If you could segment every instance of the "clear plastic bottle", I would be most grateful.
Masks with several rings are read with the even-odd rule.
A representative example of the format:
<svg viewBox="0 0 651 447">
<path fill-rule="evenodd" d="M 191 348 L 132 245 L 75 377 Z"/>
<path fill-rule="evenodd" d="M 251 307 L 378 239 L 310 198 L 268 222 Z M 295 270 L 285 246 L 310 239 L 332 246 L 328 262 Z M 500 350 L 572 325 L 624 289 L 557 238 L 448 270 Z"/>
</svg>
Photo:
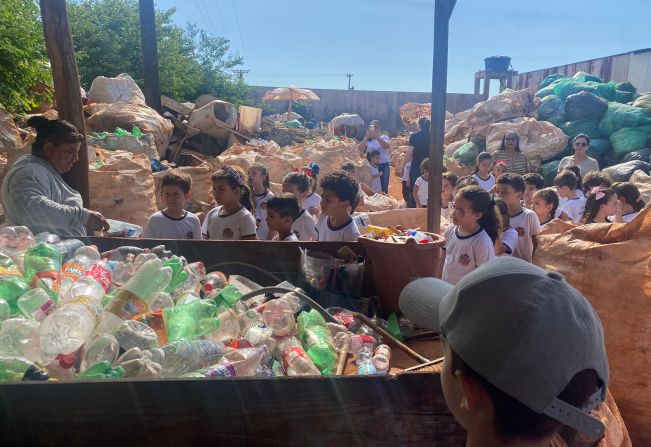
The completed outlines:
<svg viewBox="0 0 651 447">
<path fill-rule="evenodd" d="M 162 370 L 161 377 L 179 377 L 187 373 L 192 372 L 204 367 L 215 364 L 220 360 L 227 350 L 223 343 L 207 340 L 180 340 L 171 343 L 162 348 L 162 353 L 155 352 L 159 350 L 152 349 L 152 360 L 162 365 Z"/>
<path fill-rule="evenodd" d="M 217 271 L 218 272 L 211 272 L 205 275 L 204 283 L 202 289 L 202 293 L 205 298 L 212 293 L 216 289 L 223 289 L 228 282 L 228 280 L 225 274 L 221 272 Z"/>
<path fill-rule="evenodd" d="M 281 351 L 282 353 L 281 358 L 285 371 L 288 376 L 319 376 L 321 373 L 312 360 L 303 349 L 299 340 L 292 336 L 277 341 L 277 345 L 276 352 Z"/>
<path fill-rule="evenodd" d="M 97 325 L 101 309 L 101 302 L 111 283 L 111 278 L 105 263 L 97 263 L 70 288 L 71 300 L 57 309 L 42 321 L 39 331 L 43 351 L 50 354 L 69 354 L 78 350 L 91 336 Z"/>
<path fill-rule="evenodd" d="M 220 323 L 218 329 L 205 335 L 205 338 L 216 341 L 229 342 L 240 337 L 241 333 L 240 323 L 240 319 L 233 309 L 228 309 L 216 316 Z"/>
<path fill-rule="evenodd" d="M 232 350 L 226 353 L 220 361 L 221 366 L 231 364 L 236 373 L 237 377 L 254 376 L 256 369 L 260 366 L 262 359 L 267 355 L 268 351 L 266 344 L 256 347 Z"/>
<path fill-rule="evenodd" d="M 220 321 L 215 314 L 216 306 L 212 300 L 200 300 L 187 304 L 163 309 L 163 316 L 167 338 L 169 341 L 173 341 L 183 339 L 195 339 L 209 333 L 213 332 L 219 328 Z"/>
<path fill-rule="evenodd" d="M 24 272 L 24 255 L 28 249 L 36 243 L 35 238 L 31 231 L 27 227 L 21 226 L 14 226 L 0 229 L 0 252 L 12 258 L 20 270 Z"/>
<path fill-rule="evenodd" d="M 322 374 L 327 375 L 332 373 L 336 366 L 337 357 L 333 339 L 324 319 L 317 310 L 313 309 L 308 312 L 302 312 L 298 318 L 298 334 L 305 350 Z"/>
<path fill-rule="evenodd" d="M 160 310 L 165 308 L 174 306 L 174 302 L 170 294 L 166 292 L 162 291 L 153 295 L 152 298 L 149 310 L 151 311 Z"/>
<path fill-rule="evenodd" d="M 433 242 L 433 239 L 427 234 L 421 231 L 410 231 L 409 234 L 417 243 L 422 244 Z"/>
<path fill-rule="evenodd" d="M 102 334 L 92 338 L 82 346 L 80 353 L 81 360 L 80 365 L 80 371 L 84 371 L 91 366 L 101 361 L 107 361 L 113 364 L 117 358 L 120 348 L 119 344 L 114 336 L 110 334 Z"/>
<path fill-rule="evenodd" d="M 57 242 L 53 243 L 60 252 L 62 257 L 62 262 L 66 263 L 75 256 L 77 250 L 81 248 L 85 247 L 85 245 L 81 240 L 75 239 L 66 239 L 64 240 L 60 240 Z"/>
<path fill-rule="evenodd" d="M 0 298 L 0 327 L 2 326 L 2 322 L 10 318 L 11 316 L 11 310 L 9 305 L 6 300 Z"/>
<path fill-rule="evenodd" d="M 92 246 L 82 246 L 75 251 L 73 258 L 63 265 L 62 269 L 60 295 L 62 299 L 63 303 L 69 298 L 68 293 L 73 284 L 95 263 L 99 261 L 101 257 L 97 249 Z"/>
<path fill-rule="evenodd" d="M 296 330 L 296 319 L 294 314 L 298 309 L 300 303 L 293 294 L 289 293 L 277 299 L 271 300 L 265 303 L 262 315 L 263 320 L 266 326 L 273 330 L 273 336 L 282 337 L 293 334 Z"/>
<path fill-rule="evenodd" d="M 0 330 L 0 355 L 23 357 L 33 362 L 44 364 L 51 362 L 55 356 L 46 354 L 41 349 L 38 330 L 39 328 L 39 323 L 33 320 L 27 320 L 20 318 L 14 318 L 4 321 Z"/>
<path fill-rule="evenodd" d="M 358 355 L 356 362 L 356 364 L 358 367 L 357 371 L 357 375 L 374 375 L 378 373 L 372 361 L 372 351 L 367 348 L 363 348 Z"/>
<path fill-rule="evenodd" d="M 375 350 L 374 354 L 372 358 L 372 362 L 378 374 L 386 374 L 388 371 L 390 366 L 390 362 L 392 355 L 391 348 L 385 344 L 380 344 Z"/>
<path fill-rule="evenodd" d="M 131 319 L 135 316 L 147 313 L 150 303 L 156 298 L 156 294 L 164 289 L 170 281 L 172 274 L 171 268 L 163 266 L 161 259 L 155 258 L 145 262 L 117 292 L 114 299 L 107 305 L 101 315 L 101 321 L 97 328 L 96 333 L 110 332 L 118 326 L 122 320 Z"/>
<path fill-rule="evenodd" d="M 178 294 L 184 292 L 191 292 L 198 295 L 201 291 L 201 284 L 206 275 L 205 267 L 202 262 L 198 261 L 198 262 L 191 263 L 184 266 L 183 269 L 187 277 L 186 281 L 178 286 L 174 291 L 174 294 Z"/>
<path fill-rule="evenodd" d="M 48 294 L 43 289 L 38 288 L 30 290 L 19 298 L 17 304 L 20 311 L 26 318 L 38 321 L 43 321 L 55 308 L 55 304 Z"/>
</svg>

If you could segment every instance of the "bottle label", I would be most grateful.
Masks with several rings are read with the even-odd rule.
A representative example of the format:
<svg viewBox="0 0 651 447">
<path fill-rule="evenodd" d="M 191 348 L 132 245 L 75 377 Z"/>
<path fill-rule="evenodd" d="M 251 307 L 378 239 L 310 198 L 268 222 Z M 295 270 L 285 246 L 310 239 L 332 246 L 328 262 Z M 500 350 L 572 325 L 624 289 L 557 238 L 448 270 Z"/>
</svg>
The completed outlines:
<svg viewBox="0 0 651 447">
<path fill-rule="evenodd" d="M 96 323 L 100 322 L 99 321 L 99 317 L 102 311 L 101 306 L 93 302 L 89 297 L 85 296 L 77 296 L 65 305 L 74 304 L 79 304 L 83 305 L 89 309 L 95 318 Z"/>
<path fill-rule="evenodd" d="M 30 284 L 30 288 L 35 288 L 43 286 L 42 288 L 46 289 L 58 294 L 60 289 L 60 274 L 55 271 L 42 271 L 44 272 L 39 272 L 34 275 Z"/>
<path fill-rule="evenodd" d="M 206 372 L 205 377 L 231 377 L 236 376 L 236 372 L 233 366 L 229 363 L 224 365 L 216 365 L 212 367 Z"/>
<path fill-rule="evenodd" d="M 137 316 L 147 312 L 147 305 L 141 298 L 125 289 L 121 289 L 116 295 L 114 299 L 109 303 L 105 310 L 112 313 L 120 318 L 124 320 L 132 319 Z"/>
<path fill-rule="evenodd" d="M 168 344 L 168 340 L 167 335 L 165 328 L 163 316 L 161 310 L 155 310 L 157 311 L 150 312 L 146 314 L 142 314 L 134 318 L 135 320 L 147 325 L 153 329 L 157 336 L 160 345 L 164 346 Z"/>
<path fill-rule="evenodd" d="M 111 286 L 112 280 L 111 273 L 105 268 L 99 264 L 95 264 L 88 270 L 87 274 L 93 278 L 104 288 L 105 292 L 108 292 Z"/>
<path fill-rule="evenodd" d="M 299 347 L 291 347 L 283 353 L 282 357 L 283 363 L 285 370 L 289 369 L 290 365 L 298 358 L 300 357 L 305 359 L 312 363 L 311 359 L 307 355 L 303 349 Z"/>
<path fill-rule="evenodd" d="M 81 277 L 84 273 L 85 269 L 79 264 L 72 263 L 68 263 L 63 266 L 62 272 L 62 276 L 71 280 L 75 281 Z"/>
<path fill-rule="evenodd" d="M 52 299 L 48 299 L 44 304 L 34 311 L 33 316 L 38 321 L 42 321 L 55 309 L 55 304 Z"/>
<path fill-rule="evenodd" d="M 0 266 L 0 277 L 10 276 L 14 276 L 22 278 L 23 276 L 19 269 L 18 269 L 17 265 L 13 264 L 8 267 L 4 266 Z"/>
</svg>

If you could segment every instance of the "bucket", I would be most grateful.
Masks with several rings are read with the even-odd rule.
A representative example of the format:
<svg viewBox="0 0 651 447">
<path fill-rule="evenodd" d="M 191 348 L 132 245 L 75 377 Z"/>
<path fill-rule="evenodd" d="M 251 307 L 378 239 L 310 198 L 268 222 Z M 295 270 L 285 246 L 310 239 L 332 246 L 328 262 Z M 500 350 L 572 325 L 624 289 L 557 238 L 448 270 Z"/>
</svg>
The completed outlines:
<svg viewBox="0 0 651 447">
<path fill-rule="evenodd" d="M 320 304 L 324 307 L 342 307 L 356 311 L 360 310 L 361 304 L 359 297 L 362 287 L 365 261 L 354 263 L 348 263 L 324 253 L 311 250 L 301 250 L 299 277 L 299 284 Z"/>
<path fill-rule="evenodd" d="M 488 71 L 508 71 L 510 66 L 511 58 L 506 56 L 493 56 L 485 58 L 485 69 Z"/>
<path fill-rule="evenodd" d="M 405 244 L 389 243 L 360 237 L 359 241 L 367 248 L 367 258 L 371 260 L 377 294 L 379 298 L 382 315 L 386 316 L 393 312 L 399 312 L 399 296 L 404 287 L 410 282 L 421 277 L 436 277 L 440 248 L 437 244 L 420 244 L 410 238 Z"/>
</svg>

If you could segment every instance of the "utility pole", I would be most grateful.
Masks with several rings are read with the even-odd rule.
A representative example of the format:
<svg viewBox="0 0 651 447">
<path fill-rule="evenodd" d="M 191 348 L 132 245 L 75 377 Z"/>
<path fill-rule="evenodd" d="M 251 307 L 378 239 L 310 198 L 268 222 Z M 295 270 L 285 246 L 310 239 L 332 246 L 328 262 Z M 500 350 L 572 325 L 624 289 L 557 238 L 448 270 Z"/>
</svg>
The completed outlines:
<svg viewBox="0 0 651 447">
<path fill-rule="evenodd" d="M 79 78 L 79 72 L 73 43 L 69 27 L 65 0 L 40 0 L 40 7 L 46 46 L 48 55 L 51 65 L 55 94 L 55 98 L 60 119 L 64 119 L 76 127 L 79 133 L 84 135 L 78 155 L 79 159 L 70 171 L 63 176 L 67 183 L 81 194 L 85 208 L 90 208 L 89 197 L 88 168 L 88 156 L 85 127 Z"/>
<path fill-rule="evenodd" d="M 250 69 L 234 69 L 233 72 L 237 75 L 240 80 L 242 80 L 244 79 L 243 75 L 250 72 Z"/>
<path fill-rule="evenodd" d="M 351 90 L 351 79 L 353 75 L 352 73 L 348 73 L 344 75 L 348 78 L 348 90 Z"/>
<path fill-rule="evenodd" d="M 159 65 L 157 49 L 157 43 L 155 23 L 155 13 L 153 0 L 139 0 L 140 26 L 143 60 L 144 88 L 144 93 L 147 105 L 153 109 L 160 113 L 161 109 L 161 95 L 159 73 Z"/>
</svg>

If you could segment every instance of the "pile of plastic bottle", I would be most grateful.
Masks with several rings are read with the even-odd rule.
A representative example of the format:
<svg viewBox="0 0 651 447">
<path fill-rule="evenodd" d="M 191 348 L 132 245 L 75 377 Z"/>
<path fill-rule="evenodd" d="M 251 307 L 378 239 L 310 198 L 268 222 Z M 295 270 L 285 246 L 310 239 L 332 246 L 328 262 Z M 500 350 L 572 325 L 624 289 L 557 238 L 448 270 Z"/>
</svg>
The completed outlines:
<svg viewBox="0 0 651 447">
<path fill-rule="evenodd" d="M 335 374 L 341 350 L 355 355 L 359 374 L 387 374 L 392 352 L 371 329 L 357 321 L 351 312 L 339 308 L 327 309 L 326 318 L 316 309 L 309 309 L 300 295 L 305 292 L 286 282 L 276 286 L 287 289 L 287 294 L 255 293 L 262 287 L 242 276 L 207 271 L 201 262 L 189 262 L 160 246 L 150 250 L 127 246 L 103 253 L 77 240 L 62 240 L 50 234 L 33 235 L 25 226 L 0 229 L 0 381 L 37 380 L 63 380 L 240 376 L 302 376 Z"/>
</svg>

